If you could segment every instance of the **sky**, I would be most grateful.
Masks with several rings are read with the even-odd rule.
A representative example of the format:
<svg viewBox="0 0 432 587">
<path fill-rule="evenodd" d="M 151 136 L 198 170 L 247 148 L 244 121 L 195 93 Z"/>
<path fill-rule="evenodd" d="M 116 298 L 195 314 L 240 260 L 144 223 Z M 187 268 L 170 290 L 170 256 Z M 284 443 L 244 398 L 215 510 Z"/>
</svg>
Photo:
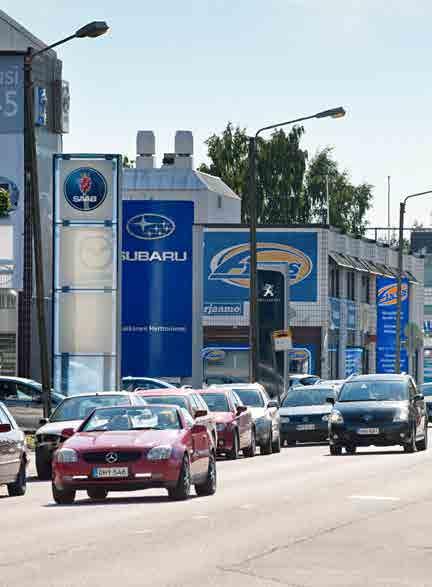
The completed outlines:
<svg viewBox="0 0 432 587">
<path fill-rule="evenodd" d="M 370 226 L 387 225 L 387 176 L 391 176 L 391 224 L 398 224 L 399 201 L 403 195 L 432 189 L 430 156 L 432 87 L 431 65 L 432 49 L 432 4 L 427 0 L 404 1 L 394 0 L 195 0 L 153 2 L 108 0 L 2 0 L 1 8 L 47 44 L 67 36 L 90 20 L 107 20 L 112 30 L 100 39 L 75 39 L 57 50 L 63 62 L 63 77 L 71 83 L 71 131 L 64 141 L 65 152 L 118 152 L 134 157 L 136 130 L 155 130 L 158 157 L 173 150 L 176 129 L 194 131 L 196 165 L 206 160 L 205 138 L 223 130 L 229 120 L 253 133 L 259 127 L 343 105 L 348 115 L 343 119 L 317 119 L 306 122 L 303 144 L 311 156 L 321 147 L 332 146 L 341 168 L 350 171 L 354 183 L 367 182 L 374 186 L 374 205 L 369 215 Z M 407 210 L 407 226 L 415 220 L 431 226 L 432 196 L 410 201 Z"/>
</svg>

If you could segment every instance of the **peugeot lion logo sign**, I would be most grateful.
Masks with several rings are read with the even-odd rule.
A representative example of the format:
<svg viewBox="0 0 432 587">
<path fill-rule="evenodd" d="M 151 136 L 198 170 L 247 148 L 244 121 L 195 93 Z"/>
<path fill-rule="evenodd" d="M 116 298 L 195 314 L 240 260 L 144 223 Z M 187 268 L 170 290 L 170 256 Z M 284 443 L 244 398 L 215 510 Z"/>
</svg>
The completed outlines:
<svg viewBox="0 0 432 587">
<path fill-rule="evenodd" d="M 126 229 L 129 234 L 139 239 L 148 240 L 155 240 L 165 238 L 171 235 L 175 230 L 176 226 L 173 220 L 163 215 L 152 213 L 145 213 L 134 216 L 128 220 L 126 227 Z"/>
<path fill-rule="evenodd" d="M 118 457 L 117 453 L 111 452 L 110 452 L 106 454 L 105 459 L 107 463 L 112 464 L 118 461 Z"/>
<path fill-rule="evenodd" d="M 67 177 L 64 184 L 64 196 L 69 205 L 78 210 L 84 212 L 95 210 L 105 201 L 107 194 L 107 184 L 103 175 L 95 169 L 88 167 L 81 167 L 71 172 Z"/>
</svg>

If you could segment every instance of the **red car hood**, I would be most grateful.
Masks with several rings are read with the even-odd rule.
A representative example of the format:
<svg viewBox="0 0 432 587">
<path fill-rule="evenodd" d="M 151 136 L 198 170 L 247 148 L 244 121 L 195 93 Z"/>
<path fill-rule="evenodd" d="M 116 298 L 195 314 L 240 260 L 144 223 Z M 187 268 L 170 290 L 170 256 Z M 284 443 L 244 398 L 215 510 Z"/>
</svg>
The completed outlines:
<svg viewBox="0 0 432 587">
<path fill-rule="evenodd" d="M 62 447 L 72 448 L 79 451 L 90 450 L 101 450 L 117 448 L 149 448 L 161 445 L 174 445 L 184 431 L 180 430 L 136 430 L 134 431 L 81 432 L 76 434 L 64 443 Z"/>
<path fill-rule="evenodd" d="M 216 423 L 229 423 L 233 421 L 234 417 L 232 413 L 228 412 L 210 412 L 213 417 Z"/>
</svg>

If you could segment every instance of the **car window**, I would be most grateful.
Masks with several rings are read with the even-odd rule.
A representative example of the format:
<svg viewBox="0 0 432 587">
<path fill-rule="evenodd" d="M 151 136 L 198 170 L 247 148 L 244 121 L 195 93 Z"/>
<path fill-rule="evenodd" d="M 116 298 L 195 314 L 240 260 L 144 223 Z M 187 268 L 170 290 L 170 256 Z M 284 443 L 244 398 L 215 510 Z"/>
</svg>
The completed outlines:
<svg viewBox="0 0 432 587">
<path fill-rule="evenodd" d="M 235 391 L 230 394 L 231 397 L 235 408 L 239 407 L 244 405 L 242 401 Z"/>
<path fill-rule="evenodd" d="M 204 399 L 208 407 L 209 411 L 214 412 L 229 412 L 231 411 L 226 395 L 223 393 L 204 393 Z"/>
<path fill-rule="evenodd" d="M 252 407 L 264 407 L 264 402 L 263 398 L 261 394 L 258 390 L 242 389 L 234 389 L 235 394 L 240 398 L 244 405 Z"/>
<path fill-rule="evenodd" d="M 420 386 L 420 388 L 424 396 L 432 396 L 432 385 L 431 383 L 427 383 Z"/>
<path fill-rule="evenodd" d="M 190 394 L 189 397 L 190 403 L 191 401 L 192 407 L 196 410 L 202 409 L 198 402 L 196 397 L 195 394 Z"/>
<path fill-rule="evenodd" d="M 12 424 L 9 419 L 6 413 L 0 405 L 0 424 Z"/>
<path fill-rule="evenodd" d="M 20 383 L 17 383 L 16 387 L 17 393 L 17 399 L 23 401 L 41 400 L 40 399 L 41 397 L 39 393 L 38 393 L 30 387 Z"/>
<path fill-rule="evenodd" d="M 307 388 L 302 388 L 301 387 L 290 391 L 282 403 L 282 407 L 295 407 L 317 405 L 323 405 L 326 403 L 327 397 L 336 397 L 336 391 L 332 388 L 325 388 L 313 389 L 313 387 Z"/>
<path fill-rule="evenodd" d="M 99 396 L 76 396 L 65 399 L 57 408 L 51 416 L 50 421 L 54 422 L 80 420 L 84 420 L 95 408 L 99 408 L 107 406 L 112 406 L 127 405 L 131 403 L 128 395 L 115 395 L 113 396 L 101 395 Z"/>
<path fill-rule="evenodd" d="M 305 377 L 300 380 L 300 383 L 305 386 L 314 384 L 320 379 L 317 377 Z"/>
<path fill-rule="evenodd" d="M 12 400 L 16 400 L 17 398 L 17 393 L 16 384 L 12 382 L 6 381 L 0 381 L 0 401 Z"/>
<path fill-rule="evenodd" d="M 162 395 L 160 396 L 145 396 L 146 402 L 149 404 L 160 404 L 173 405 L 178 406 L 185 409 L 189 411 L 189 405 L 185 397 L 180 395 L 178 396 L 176 395 L 172 396 Z"/>
<path fill-rule="evenodd" d="M 381 380 L 377 381 L 369 380 L 362 380 L 358 381 L 350 381 L 344 384 L 340 392 L 338 399 L 339 402 L 368 401 L 399 401 L 408 400 L 409 395 L 408 386 L 405 381 L 391 380 Z"/>
<path fill-rule="evenodd" d="M 112 407 L 96 409 L 86 422 L 85 421 L 79 431 L 92 432 L 139 430 L 178 430 L 182 428 L 180 418 L 176 408 L 167 406 L 148 406 L 137 407 L 139 406 Z"/>
<path fill-rule="evenodd" d="M 193 427 L 194 424 L 194 420 L 190 414 L 185 408 L 181 408 L 181 411 L 185 420 L 185 421 L 188 426 L 189 427 Z"/>
</svg>

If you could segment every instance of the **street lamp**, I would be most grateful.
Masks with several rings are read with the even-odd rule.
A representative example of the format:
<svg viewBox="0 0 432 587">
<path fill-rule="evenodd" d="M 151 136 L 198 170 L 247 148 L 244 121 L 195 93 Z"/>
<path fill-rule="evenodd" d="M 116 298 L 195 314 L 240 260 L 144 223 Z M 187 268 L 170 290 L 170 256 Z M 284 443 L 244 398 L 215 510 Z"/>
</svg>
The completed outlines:
<svg viewBox="0 0 432 587">
<path fill-rule="evenodd" d="M 250 382 L 256 382 L 258 377 L 258 308 L 257 275 L 257 208 L 256 185 L 256 151 L 258 135 L 264 131 L 316 118 L 342 118 L 346 113 L 343 107 L 338 107 L 332 109 L 323 111 L 316 114 L 274 124 L 260 128 L 255 134 L 255 136 L 249 137 L 249 149 L 248 153 L 249 163 L 249 209 L 250 219 L 249 223 L 250 229 L 250 338 Z"/>
<path fill-rule="evenodd" d="M 396 353 L 395 372 L 400 374 L 401 368 L 401 320 L 402 298 L 402 285 L 403 263 L 403 241 L 404 219 L 406 208 L 406 203 L 408 199 L 425 195 L 432 193 L 432 190 L 422 192 L 413 194 L 406 196 L 400 204 L 399 229 L 398 261 L 397 292 L 397 302 L 396 325 Z"/>
<path fill-rule="evenodd" d="M 35 52 L 29 47 L 24 59 L 25 107 L 25 174 L 26 190 L 25 197 L 31 208 L 31 224 L 33 229 L 36 295 L 37 316 L 40 348 L 40 360 L 42 393 L 44 417 L 49 418 L 51 411 L 51 381 L 48 356 L 49 350 L 46 323 L 44 292 L 44 279 L 43 256 L 38 177 L 35 133 L 34 122 L 34 97 L 32 75 L 32 65 L 34 58 L 72 39 L 85 37 L 94 38 L 102 35 L 108 31 L 109 27 L 104 21 L 94 21 L 79 29 L 72 35 Z"/>
</svg>

